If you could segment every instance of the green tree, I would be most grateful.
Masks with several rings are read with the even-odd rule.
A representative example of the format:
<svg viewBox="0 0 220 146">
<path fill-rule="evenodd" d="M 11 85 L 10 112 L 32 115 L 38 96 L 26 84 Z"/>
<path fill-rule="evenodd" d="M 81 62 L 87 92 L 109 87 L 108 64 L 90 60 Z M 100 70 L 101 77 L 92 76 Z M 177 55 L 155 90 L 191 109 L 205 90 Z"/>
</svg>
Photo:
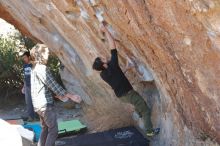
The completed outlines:
<svg viewBox="0 0 220 146">
<path fill-rule="evenodd" d="M 19 90 L 14 90 L 20 88 L 22 81 L 22 63 L 19 58 L 17 54 L 18 48 L 19 50 L 19 45 L 20 41 L 18 39 L 20 34 L 18 33 L 13 34 L 15 35 L 10 35 L 7 37 L 0 36 L 0 86 L 1 84 L 0 89 L 1 96 L 6 97 L 14 95 L 12 94 L 17 94 L 17 91 Z"/>
<path fill-rule="evenodd" d="M 10 34 L 6 37 L 0 36 L 0 88 L 0 99 L 4 99 L 5 102 L 9 97 L 17 96 L 21 95 L 21 89 L 23 85 L 23 64 L 21 58 L 20 56 L 19 58 L 19 51 L 24 50 L 31 50 L 31 49 L 36 43 L 29 38 L 25 36 L 23 36 L 18 32 L 14 34 Z M 54 55 L 50 55 L 48 62 L 48 66 L 56 80 L 62 85 L 62 82 L 59 73 L 60 62 L 58 58 Z"/>
</svg>

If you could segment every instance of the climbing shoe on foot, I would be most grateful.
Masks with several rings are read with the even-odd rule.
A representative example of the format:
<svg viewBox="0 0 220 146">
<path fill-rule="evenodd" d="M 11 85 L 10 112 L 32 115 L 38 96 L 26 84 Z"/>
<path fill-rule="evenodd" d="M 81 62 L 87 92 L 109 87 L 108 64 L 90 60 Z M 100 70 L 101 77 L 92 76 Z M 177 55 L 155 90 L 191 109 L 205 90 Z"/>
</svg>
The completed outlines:
<svg viewBox="0 0 220 146">
<path fill-rule="evenodd" d="M 147 131 L 146 136 L 148 137 L 152 137 L 159 134 L 160 132 L 160 128 L 157 128 Z"/>
</svg>

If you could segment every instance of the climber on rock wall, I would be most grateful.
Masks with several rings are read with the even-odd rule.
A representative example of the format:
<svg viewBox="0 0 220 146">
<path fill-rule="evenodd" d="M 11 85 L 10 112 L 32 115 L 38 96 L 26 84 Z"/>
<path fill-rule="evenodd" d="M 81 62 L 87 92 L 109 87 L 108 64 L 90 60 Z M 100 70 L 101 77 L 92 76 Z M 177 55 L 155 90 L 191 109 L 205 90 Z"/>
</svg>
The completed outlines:
<svg viewBox="0 0 220 146">
<path fill-rule="evenodd" d="M 119 65 L 118 60 L 118 53 L 116 47 L 116 45 L 114 39 L 111 34 L 108 30 L 106 26 L 103 24 L 101 26 L 101 31 L 106 35 L 111 51 L 111 58 L 108 62 L 105 58 L 99 57 L 96 58 L 93 64 L 93 69 L 97 71 L 100 71 L 100 75 L 103 80 L 108 84 L 111 86 L 114 91 L 116 96 L 122 101 L 134 105 L 136 112 L 143 118 L 145 127 L 146 129 L 146 136 L 151 137 L 159 133 L 160 129 L 159 128 L 153 129 L 152 123 L 151 120 L 151 111 L 142 97 L 135 91 L 125 75 L 124 74 Z"/>
</svg>

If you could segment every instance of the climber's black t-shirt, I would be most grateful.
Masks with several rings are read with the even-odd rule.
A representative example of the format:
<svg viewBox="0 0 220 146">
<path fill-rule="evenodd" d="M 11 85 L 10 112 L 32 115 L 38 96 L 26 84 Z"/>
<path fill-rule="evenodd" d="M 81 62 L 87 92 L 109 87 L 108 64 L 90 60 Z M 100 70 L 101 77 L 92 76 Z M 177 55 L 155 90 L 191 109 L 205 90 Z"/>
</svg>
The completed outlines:
<svg viewBox="0 0 220 146">
<path fill-rule="evenodd" d="M 111 59 L 108 63 L 108 68 L 104 70 L 100 73 L 101 78 L 111 86 L 115 93 L 117 97 L 121 97 L 122 96 L 129 92 L 129 91 L 133 89 L 133 88 L 128 80 L 122 71 L 118 63 L 118 58 L 117 51 L 116 49 L 112 49 L 111 52 Z"/>
</svg>

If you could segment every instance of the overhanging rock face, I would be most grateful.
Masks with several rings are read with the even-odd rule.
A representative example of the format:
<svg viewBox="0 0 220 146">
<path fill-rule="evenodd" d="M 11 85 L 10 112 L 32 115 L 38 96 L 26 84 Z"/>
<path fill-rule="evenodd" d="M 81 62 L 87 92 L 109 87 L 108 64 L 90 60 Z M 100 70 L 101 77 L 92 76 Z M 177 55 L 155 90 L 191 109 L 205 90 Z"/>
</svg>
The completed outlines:
<svg viewBox="0 0 220 146">
<path fill-rule="evenodd" d="M 129 80 L 133 83 L 135 87 L 140 87 L 141 82 L 148 82 L 154 79 L 160 94 L 160 99 L 153 105 L 155 126 L 161 126 L 162 130 L 157 142 L 153 145 L 203 145 L 195 138 L 209 137 L 214 139 L 220 143 L 220 37 L 220 2 L 216 0 L 129 0 L 38 0 L 0 0 L 0 17 L 12 23 L 24 33 L 35 38 L 48 45 L 51 49 L 60 59 L 80 86 L 80 90 L 84 90 L 82 94 L 86 94 L 91 98 L 99 99 L 101 97 L 114 100 L 111 89 L 101 80 L 98 74 L 92 70 L 91 66 L 94 58 L 100 55 L 104 55 L 109 56 L 109 50 L 106 43 L 102 41 L 103 37 L 99 30 L 100 20 L 105 20 L 108 24 L 109 29 L 117 41 L 121 66 L 124 67 L 127 60 L 137 62 L 138 67 L 127 73 Z M 139 92 L 144 94 L 145 87 Z"/>
</svg>

